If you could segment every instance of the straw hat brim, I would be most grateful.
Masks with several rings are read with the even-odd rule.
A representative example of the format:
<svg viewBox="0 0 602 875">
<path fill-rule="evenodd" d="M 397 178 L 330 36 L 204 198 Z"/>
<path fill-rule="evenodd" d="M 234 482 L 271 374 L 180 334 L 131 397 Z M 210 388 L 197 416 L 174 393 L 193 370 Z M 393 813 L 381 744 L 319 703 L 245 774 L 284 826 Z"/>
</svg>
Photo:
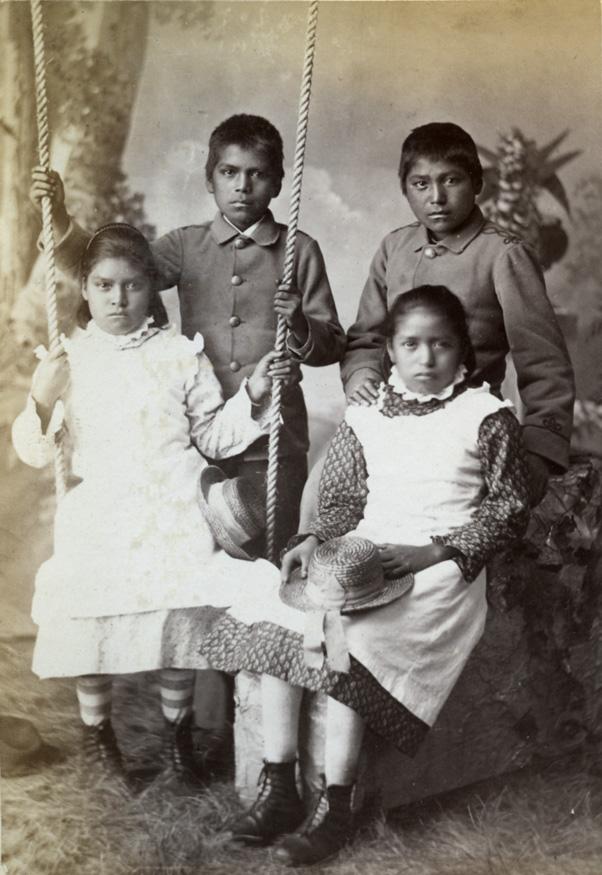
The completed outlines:
<svg viewBox="0 0 602 875">
<path fill-rule="evenodd" d="M 64 760 L 64 755 L 62 751 L 44 741 L 36 728 L 29 720 L 8 715 L 0 715 L 0 764 L 3 777 L 15 777 L 27 774 L 37 768 Z"/>
<path fill-rule="evenodd" d="M 199 477 L 197 493 L 198 504 L 205 519 L 209 525 L 212 533 L 219 546 L 231 557 L 248 561 L 254 561 L 256 557 L 250 554 L 246 550 L 233 540 L 221 518 L 210 506 L 208 496 L 211 487 L 228 479 L 224 473 L 219 467 L 211 465 L 203 469 Z"/>
<path fill-rule="evenodd" d="M 412 587 L 414 583 L 414 573 L 410 573 L 398 578 L 385 579 L 385 586 L 368 601 L 359 605 L 350 605 L 341 609 L 340 614 L 347 614 L 371 609 L 388 604 L 406 594 Z M 327 610 L 324 606 L 314 602 L 306 594 L 306 589 L 308 578 L 301 578 L 301 570 L 298 566 L 292 573 L 287 583 L 282 583 L 279 592 L 281 600 L 290 607 L 303 611 Z"/>
</svg>

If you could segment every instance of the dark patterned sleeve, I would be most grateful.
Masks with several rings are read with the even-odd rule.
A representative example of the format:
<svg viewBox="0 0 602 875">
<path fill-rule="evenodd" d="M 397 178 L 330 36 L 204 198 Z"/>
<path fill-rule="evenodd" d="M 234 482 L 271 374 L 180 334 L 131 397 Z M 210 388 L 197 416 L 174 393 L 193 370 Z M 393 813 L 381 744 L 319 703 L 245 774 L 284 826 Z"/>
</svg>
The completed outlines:
<svg viewBox="0 0 602 875">
<path fill-rule="evenodd" d="M 320 481 L 317 518 L 313 521 L 309 530 L 323 540 L 338 537 L 354 529 L 363 517 L 368 492 L 367 485 L 367 469 L 362 447 L 354 431 L 346 422 L 342 422 L 333 437 L 328 452 Z"/>
<path fill-rule="evenodd" d="M 434 542 L 450 546 L 458 550 L 460 554 L 453 557 L 459 566 L 466 581 L 471 582 L 490 558 L 524 533 L 529 519 L 529 499 L 527 462 L 521 435 L 521 428 L 514 414 L 507 407 L 485 417 L 480 426 L 478 437 L 478 447 L 486 492 L 471 521 L 463 526 L 453 529 L 446 535 L 432 537 Z"/>
</svg>

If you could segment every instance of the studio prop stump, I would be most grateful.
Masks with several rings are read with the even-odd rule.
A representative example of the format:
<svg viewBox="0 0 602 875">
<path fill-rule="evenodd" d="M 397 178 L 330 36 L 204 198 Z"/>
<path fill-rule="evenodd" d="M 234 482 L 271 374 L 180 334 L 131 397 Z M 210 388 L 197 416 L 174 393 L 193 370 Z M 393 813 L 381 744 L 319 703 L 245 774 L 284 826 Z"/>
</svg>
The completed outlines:
<svg viewBox="0 0 602 875">
<path fill-rule="evenodd" d="M 367 737 L 363 752 L 358 801 L 375 797 L 388 809 L 517 769 L 541 758 L 556 758 L 581 748 L 597 756 L 602 723 L 602 527 L 601 476 L 600 465 L 584 457 L 574 461 L 565 476 L 554 478 L 544 499 L 533 513 L 526 537 L 511 550 L 497 557 L 489 568 L 488 597 L 490 606 L 485 632 L 436 723 L 413 761 L 372 735 Z M 262 761 L 261 707 L 258 677 L 241 672 L 236 679 L 236 787 L 243 802 L 253 801 Z M 300 769 L 306 793 L 314 791 L 323 768 L 325 696 L 306 693 L 301 716 Z"/>
</svg>

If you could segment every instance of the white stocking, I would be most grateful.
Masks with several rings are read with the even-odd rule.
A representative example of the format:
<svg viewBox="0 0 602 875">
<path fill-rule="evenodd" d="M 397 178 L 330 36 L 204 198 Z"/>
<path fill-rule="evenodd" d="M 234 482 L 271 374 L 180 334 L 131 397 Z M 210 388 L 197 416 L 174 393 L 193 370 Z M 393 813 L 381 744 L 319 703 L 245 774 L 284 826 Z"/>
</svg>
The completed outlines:
<svg viewBox="0 0 602 875">
<path fill-rule="evenodd" d="M 355 782 L 360 751 L 364 733 L 364 720 L 355 711 L 328 696 L 326 726 L 325 767 L 326 785 L 349 785 Z"/>
<path fill-rule="evenodd" d="M 299 712 L 303 693 L 303 688 L 290 685 L 284 681 L 269 675 L 262 675 L 261 682 L 262 704 L 262 718 L 264 742 L 264 756 L 267 761 L 276 763 L 289 762 L 297 757 Z"/>
</svg>

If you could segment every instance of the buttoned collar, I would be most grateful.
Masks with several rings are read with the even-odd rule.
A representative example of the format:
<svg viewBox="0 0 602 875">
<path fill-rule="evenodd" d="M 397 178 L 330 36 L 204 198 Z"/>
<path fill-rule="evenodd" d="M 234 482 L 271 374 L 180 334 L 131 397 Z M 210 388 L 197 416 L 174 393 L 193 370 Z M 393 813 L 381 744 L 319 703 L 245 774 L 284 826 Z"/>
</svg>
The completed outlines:
<svg viewBox="0 0 602 875">
<path fill-rule="evenodd" d="M 480 232 L 486 221 L 479 207 L 475 205 L 474 210 L 461 228 L 442 239 L 434 242 L 429 239 L 428 232 L 425 226 L 417 224 L 415 228 L 415 242 L 414 251 L 418 252 L 428 246 L 435 248 L 442 247 L 456 254 L 462 253 Z"/>
<path fill-rule="evenodd" d="M 211 232 L 216 242 L 220 245 L 224 244 L 236 237 L 247 237 L 253 239 L 254 242 L 261 246 L 266 246 L 274 244 L 278 240 L 280 233 L 280 229 L 269 209 L 258 223 L 243 232 L 238 230 L 229 222 L 224 217 L 220 212 L 217 213 L 211 225 Z"/>
</svg>

